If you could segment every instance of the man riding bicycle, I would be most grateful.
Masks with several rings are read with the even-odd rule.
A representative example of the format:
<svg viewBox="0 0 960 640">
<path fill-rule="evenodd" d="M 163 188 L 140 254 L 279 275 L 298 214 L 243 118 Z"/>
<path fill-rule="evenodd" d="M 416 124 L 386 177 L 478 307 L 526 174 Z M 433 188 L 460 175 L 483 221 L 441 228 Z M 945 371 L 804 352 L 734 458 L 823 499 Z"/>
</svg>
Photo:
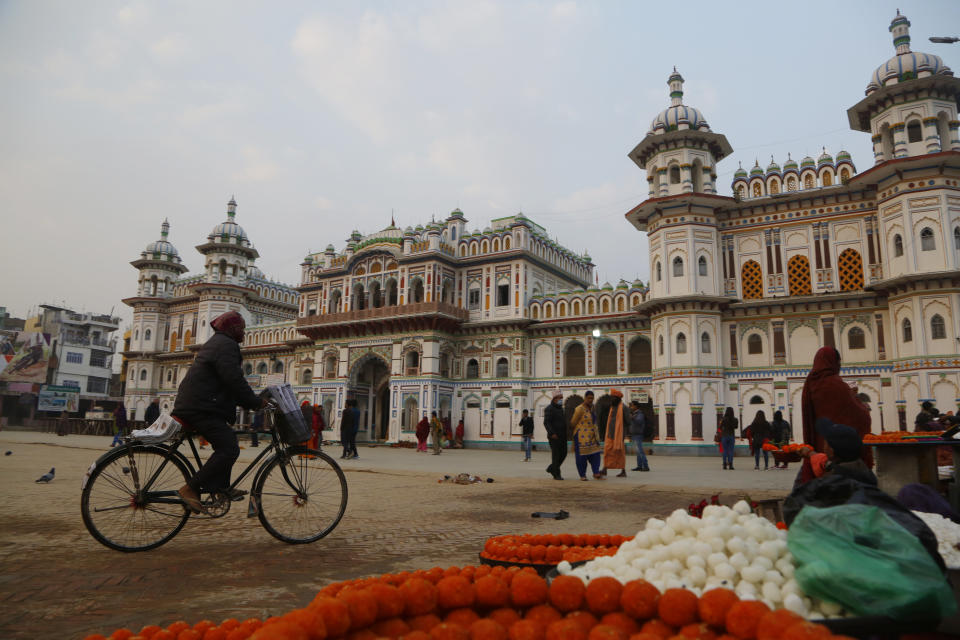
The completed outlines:
<svg viewBox="0 0 960 640">
<path fill-rule="evenodd" d="M 210 325 L 216 331 L 201 347 L 179 387 L 172 415 L 190 426 L 211 443 L 214 451 L 210 458 L 178 492 L 190 510 L 197 514 L 204 510 L 199 496 L 201 491 L 226 493 L 231 499 L 239 499 L 243 492 L 229 490 L 231 470 L 240 453 L 237 436 L 232 427 L 236 420 L 236 405 L 252 410 L 259 410 L 267 403 L 254 393 L 244 377 L 241 365 L 242 359 L 239 345 L 244 339 L 245 321 L 237 311 L 229 311 L 212 320 Z"/>
</svg>

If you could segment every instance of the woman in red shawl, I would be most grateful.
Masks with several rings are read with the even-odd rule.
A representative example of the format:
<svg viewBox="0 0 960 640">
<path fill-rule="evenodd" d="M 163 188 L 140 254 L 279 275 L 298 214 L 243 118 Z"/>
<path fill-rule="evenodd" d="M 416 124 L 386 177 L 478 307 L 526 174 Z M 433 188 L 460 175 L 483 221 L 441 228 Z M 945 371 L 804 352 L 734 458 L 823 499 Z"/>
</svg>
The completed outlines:
<svg viewBox="0 0 960 640">
<path fill-rule="evenodd" d="M 416 431 L 415 431 L 418 443 L 417 448 L 418 453 L 419 451 L 427 452 L 427 440 L 430 433 L 430 424 L 428 418 L 424 415 L 421 420 L 416 426 Z"/>
<path fill-rule="evenodd" d="M 312 405 L 311 426 L 313 436 L 310 441 L 310 448 L 317 449 L 319 448 L 321 433 L 325 426 L 322 414 L 322 408 L 317 405 Z"/>
<path fill-rule="evenodd" d="M 818 434 L 815 427 L 816 419 L 823 417 L 828 418 L 835 423 L 847 425 L 855 429 L 861 438 L 870 432 L 871 424 L 870 410 L 857 398 L 856 391 L 843 381 L 839 374 L 840 366 L 840 354 L 834 347 L 824 346 L 816 353 L 811 370 L 806 379 L 802 392 L 803 437 L 805 443 L 813 446 L 816 451 L 824 452 L 824 438 Z M 862 459 L 869 467 L 873 467 L 872 450 L 868 447 L 862 447 Z M 809 463 L 805 460 L 801 473 L 801 480 L 806 481 L 814 478 Z"/>
</svg>

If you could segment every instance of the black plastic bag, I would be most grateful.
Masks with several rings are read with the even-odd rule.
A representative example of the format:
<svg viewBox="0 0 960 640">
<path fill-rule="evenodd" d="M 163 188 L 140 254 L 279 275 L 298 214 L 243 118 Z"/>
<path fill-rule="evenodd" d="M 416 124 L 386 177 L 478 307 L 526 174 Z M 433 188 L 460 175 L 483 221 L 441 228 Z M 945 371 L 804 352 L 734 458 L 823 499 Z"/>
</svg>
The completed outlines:
<svg viewBox="0 0 960 640">
<path fill-rule="evenodd" d="M 938 551 L 938 544 L 935 535 L 924 522 L 891 496 L 878 488 L 846 477 L 835 475 L 828 475 L 809 482 L 795 489 L 785 500 L 783 510 L 785 524 L 790 526 L 803 507 L 808 505 L 821 508 L 849 504 L 862 504 L 877 507 L 901 526 L 917 538 L 943 572 L 946 572 L 946 566 Z"/>
</svg>

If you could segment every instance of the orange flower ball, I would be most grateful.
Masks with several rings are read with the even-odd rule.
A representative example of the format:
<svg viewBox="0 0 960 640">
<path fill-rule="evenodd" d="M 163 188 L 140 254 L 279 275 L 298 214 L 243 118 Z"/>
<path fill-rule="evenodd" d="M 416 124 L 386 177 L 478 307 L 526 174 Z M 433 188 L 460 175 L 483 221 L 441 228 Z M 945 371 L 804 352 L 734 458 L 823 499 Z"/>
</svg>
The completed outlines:
<svg viewBox="0 0 960 640">
<path fill-rule="evenodd" d="M 562 614 L 555 608 L 547 604 L 542 604 L 530 608 L 525 614 L 524 619 L 533 620 L 538 622 L 546 627 L 550 624 L 563 618 Z"/>
<path fill-rule="evenodd" d="M 787 629 L 804 620 L 801 616 L 787 609 L 777 609 L 762 616 L 759 621 L 755 632 L 757 640 L 779 640 Z"/>
<path fill-rule="evenodd" d="M 508 633 L 506 628 L 502 625 L 494 620 L 486 618 L 476 620 L 469 628 L 470 636 L 470 640 L 508 640 Z"/>
<path fill-rule="evenodd" d="M 107 637 L 101 634 L 91 634 L 84 637 L 83 640 L 108 640 Z"/>
<path fill-rule="evenodd" d="M 662 640 L 661 636 L 651 633 L 643 632 L 639 632 L 641 633 L 634 634 L 630 636 L 629 640 Z"/>
<path fill-rule="evenodd" d="M 635 633 L 639 632 L 639 626 L 635 620 L 622 612 L 618 611 L 604 615 L 600 621 L 600 624 L 614 627 L 619 629 L 629 636 Z"/>
<path fill-rule="evenodd" d="M 653 619 L 646 622 L 641 629 L 641 633 L 645 633 L 653 635 L 663 640 L 667 640 L 674 635 L 674 629 L 659 619 Z"/>
<path fill-rule="evenodd" d="M 327 633 L 327 638 L 335 638 L 340 637 L 347 633 L 351 626 L 351 619 L 348 606 L 344 601 L 329 597 L 316 597 L 308 607 L 315 609 L 323 620 Z"/>
<path fill-rule="evenodd" d="M 451 623 L 442 623 L 432 628 L 429 636 L 434 640 L 470 640 L 470 634 L 465 628 L 457 624 Z"/>
<path fill-rule="evenodd" d="M 352 591 L 352 590 L 339 593 L 337 598 L 347 604 L 350 615 L 351 623 L 350 629 L 355 630 L 362 629 L 370 626 L 377 620 L 378 612 L 378 605 L 375 596 L 367 590 Z"/>
<path fill-rule="evenodd" d="M 167 626 L 167 631 L 168 631 L 176 636 L 182 631 L 192 627 L 184 621 L 177 621 Z M 239 625 L 239 621 L 232 618 L 223 621 L 220 626 L 229 631 Z M 228 627 L 225 626 L 230 622 L 235 623 Z"/>
<path fill-rule="evenodd" d="M 224 640 L 247 640 L 251 636 L 253 632 L 237 627 L 229 632 L 224 636 Z M 180 640 L 180 636 L 178 636 L 177 640 Z"/>
<path fill-rule="evenodd" d="M 833 637 L 828 628 L 823 625 L 814 623 L 808 621 L 804 621 L 791 626 L 785 631 L 781 637 L 782 640 L 819 640 Z"/>
<path fill-rule="evenodd" d="M 509 640 L 545 640 L 545 627 L 538 622 L 531 620 L 521 620 L 511 625 L 508 631 Z"/>
<path fill-rule="evenodd" d="M 405 610 L 405 605 L 404 600 L 398 588 L 392 585 L 381 582 L 369 586 L 368 591 L 376 598 L 378 609 L 378 619 L 388 619 L 402 616 Z"/>
<path fill-rule="evenodd" d="M 445 577 L 438 582 L 436 586 L 437 590 L 437 598 L 439 606 L 444 609 L 454 609 L 473 606 L 475 599 L 475 588 L 466 578 L 458 575 Z"/>
<path fill-rule="evenodd" d="M 379 637 L 397 638 L 410 632 L 411 628 L 402 618 L 391 618 L 390 619 L 378 621 L 371 628 Z"/>
<path fill-rule="evenodd" d="M 212 628 L 207 631 L 204 636 L 204 640 L 226 640 L 226 633 L 218 628 Z M 176 640 L 176 636 L 175 636 L 164 628 L 152 635 L 151 640 Z"/>
<path fill-rule="evenodd" d="M 428 633 L 418 630 L 413 630 L 402 636 L 401 635 L 401 640 L 430 640 L 430 637 Z"/>
<path fill-rule="evenodd" d="M 506 583 L 498 577 L 491 575 L 485 575 L 474 582 L 476 604 L 481 607 L 491 608 L 502 607 L 509 604 L 510 596 L 510 588 Z"/>
<path fill-rule="evenodd" d="M 234 629 L 240 625 L 240 621 L 235 618 L 230 618 L 223 620 L 219 626 L 219 628 L 225 631 L 230 631 Z M 178 628 L 175 632 L 173 629 L 174 625 L 183 624 L 187 623 L 175 623 L 167 628 L 169 631 L 177 633 L 185 627 Z"/>
<path fill-rule="evenodd" d="M 202 640 L 202 634 L 194 629 L 190 628 L 182 631 L 177 635 L 177 640 Z M 133 637 L 131 636 L 127 636 L 126 638 Z M 116 636 L 111 636 L 112 639 Z"/>
<path fill-rule="evenodd" d="M 622 584 L 617 580 L 611 577 L 600 577 L 591 581 L 587 586 L 585 592 L 585 596 L 588 607 L 592 613 L 600 615 L 615 611 L 620 607 L 620 601 L 623 589 Z"/>
<path fill-rule="evenodd" d="M 574 622 L 579 625 L 585 634 L 589 634 L 590 630 L 600 622 L 598 620 L 594 615 L 587 611 L 575 611 L 568 614 L 565 619 Z"/>
<path fill-rule="evenodd" d="M 142 628 L 137 635 L 147 638 L 151 638 L 158 632 L 162 630 L 161 626 L 155 625 L 147 625 Z M 193 626 L 196 629 L 200 622 Z M 212 622 L 210 622 L 210 627 L 214 626 Z M 202 630 L 205 634 L 206 629 Z"/>
<path fill-rule="evenodd" d="M 726 617 L 726 631 L 736 637 L 747 640 L 755 638 L 757 627 L 761 618 L 770 611 L 769 607 L 760 601 L 740 601 L 731 606 Z"/>
<path fill-rule="evenodd" d="M 121 628 L 114 631 L 110 636 L 110 640 L 127 640 L 133 636 L 133 632 L 129 629 L 125 628 Z"/>
<path fill-rule="evenodd" d="M 376 634 L 368 628 L 351 631 L 346 637 L 346 640 L 377 640 Z M 285 636 L 278 636 L 276 640 L 293 640 L 293 638 L 288 638 Z"/>
<path fill-rule="evenodd" d="M 502 625 L 507 631 L 515 623 L 522 619 L 515 609 L 504 607 L 495 610 L 489 613 L 487 617 Z"/>
<path fill-rule="evenodd" d="M 510 590 L 512 603 L 516 606 L 525 608 L 546 602 L 548 594 L 548 587 L 546 581 L 534 572 L 519 572 L 514 576 L 510 586 Z M 512 638 L 512 629 L 510 630 L 512 640 L 519 640 Z"/>
<path fill-rule="evenodd" d="M 537 563 L 541 563 L 545 560 L 547 548 L 546 546 L 537 544 L 531 547 L 530 550 L 530 558 L 532 562 Z"/>
<path fill-rule="evenodd" d="M 622 629 L 604 624 L 600 624 L 592 628 L 588 636 L 588 640 L 627 640 L 628 636 Z"/>
<path fill-rule="evenodd" d="M 435 610 L 437 603 L 437 593 L 435 585 L 428 581 L 422 578 L 411 578 L 402 584 L 399 589 L 405 605 L 405 611 L 408 616 L 415 616 L 430 613 Z"/>
<path fill-rule="evenodd" d="M 573 611 L 579 609 L 582 605 L 586 589 L 582 581 L 575 576 L 561 575 L 551 581 L 549 588 L 548 597 L 551 604 L 560 611 L 565 612 Z"/>
<path fill-rule="evenodd" d="M 695 623 L 684 626 L 680 629 L 677 635 L 685 639 L 698 640 L 716 640 L 718 634 L 710 628 L 710 626 L 704 623 Z"/>
<path fill-rule="evenodd" d="M 739 599 L 735 592 L 729 589 L 721 588 L 714 588 L 704 593 L 700 598 L 698 604 L 698 611 L 700 619 L 709 624 L 718 627 L 723 627 L 725 624 L 727 612 Z"/>
<path fill-rule="evenodd" d="M 442 622 L 438 615 L 432 614 L 423 614 L 406 619 L 408 624 L 412 630 L 418 630 L 428 633 L 436 626 Z"/>
<path fill-rule="evenodd" d="M 698 605 L 697 596 L 692 592 L 685 589 L 672 588 L 665 591 L 660 598 L 658 604 L 658 614 L 661 620 L 669 625 L 680 627 L 697 621 L 698 613 Z"/>
<path fill-rule="evenodd" d="M 445 618 L 443 622 L 457 624 L 467 630 L 469 630 L 473 623 L 480 618 L 474 609 L 467 607 L 451 610 Z"/>
<path fill-rule="evenodd" d="M 661 594 L 658 588 L 645 580 L 633 580 L 623 586 L 620 599 L 620 606 L 627 615 L 640 620 L 646 620 L 654 617 L 657 613 L 657 607 Z"/>
</svg>

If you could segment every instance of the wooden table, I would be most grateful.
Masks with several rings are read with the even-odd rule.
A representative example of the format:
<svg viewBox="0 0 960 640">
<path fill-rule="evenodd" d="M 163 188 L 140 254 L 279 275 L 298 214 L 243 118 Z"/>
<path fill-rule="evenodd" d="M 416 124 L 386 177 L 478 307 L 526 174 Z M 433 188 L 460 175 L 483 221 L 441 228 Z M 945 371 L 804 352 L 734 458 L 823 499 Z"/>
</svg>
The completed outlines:
<svg viewBox="0 0 960 640">
<path fill-rule="evenodd" d="M 953 453 L 954 469 L 953 482 L 949 488 L 948 499 L 955 510 L 960 506 L 960 441 L 952 440 L 933 440 L 917 442 L 902 442 L 864 443 L 875 448 L 876 472 L 880 489 L 895 497 L 904 485 L 916 483 L 924 484 L 939 490 L 939 481 L 937 459 L 937 448 L 941 446 L 951 446 Z"/>
</svg>

